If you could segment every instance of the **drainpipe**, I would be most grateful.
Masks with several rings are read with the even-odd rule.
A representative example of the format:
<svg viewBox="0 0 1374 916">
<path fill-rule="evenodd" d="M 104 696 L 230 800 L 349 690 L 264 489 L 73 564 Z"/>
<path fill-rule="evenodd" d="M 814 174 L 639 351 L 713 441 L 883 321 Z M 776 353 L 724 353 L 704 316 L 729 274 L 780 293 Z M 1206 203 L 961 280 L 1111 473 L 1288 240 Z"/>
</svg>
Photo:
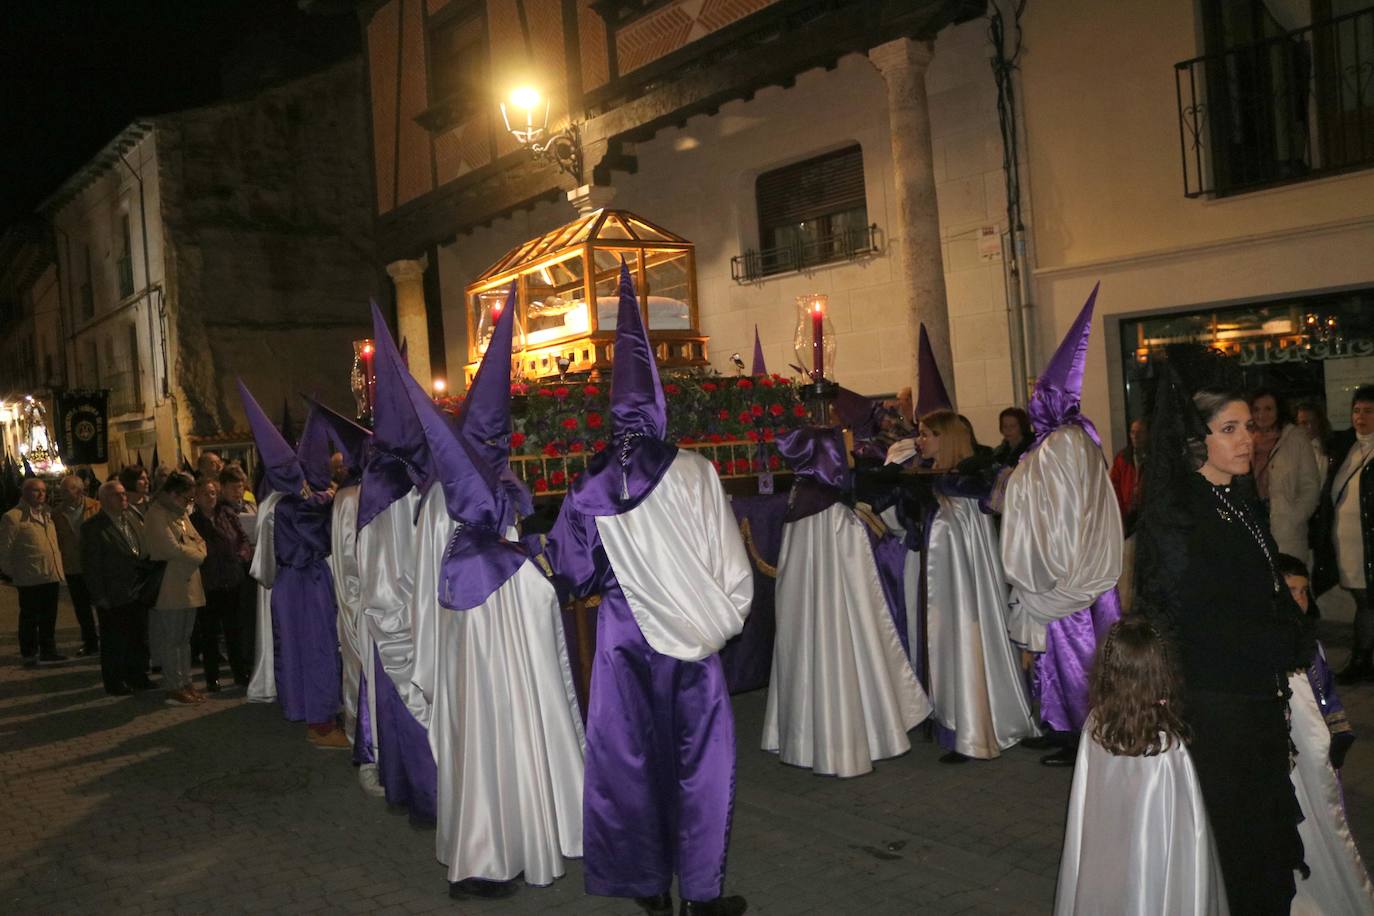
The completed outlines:
<svg viewBox="0 0 1374 916">
<path fill-rule="evenodd" d="M 1025 408 L 1027 401 L 1027 383 L 1028 376 L 1024 321 L 1026 316 L 1023 311 L 1019 277 L 1020 271 L 1016 262 L 1012 232 L 1008 231 L 1001 234 L 1001 243 L 1004 272 L 1004 287 L 1006 292 L 1009 345 L 1013 377 L 1013 401 L 1016 407 Z"/>
</svg>

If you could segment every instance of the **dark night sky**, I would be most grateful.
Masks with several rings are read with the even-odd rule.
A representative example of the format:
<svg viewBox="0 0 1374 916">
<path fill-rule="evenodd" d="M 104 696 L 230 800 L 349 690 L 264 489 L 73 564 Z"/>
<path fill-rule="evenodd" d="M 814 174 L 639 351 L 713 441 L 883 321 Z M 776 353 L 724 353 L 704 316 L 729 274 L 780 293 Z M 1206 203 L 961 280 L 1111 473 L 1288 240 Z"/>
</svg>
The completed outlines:
<svg viewBox="0 0 1374 916">
<path fill-rule="evenodd" d="M 252 89 L 313 71 L 361 50 L 360 26 L 351 2 L 331 0 L 311 4 L 318 12 L 303 13 L 295 0 L 4 0 L 0 18 L 0 205 L 0 228 L 25 215 L 134 118 L 159 114 L 248 94 Z"/>
</svg>

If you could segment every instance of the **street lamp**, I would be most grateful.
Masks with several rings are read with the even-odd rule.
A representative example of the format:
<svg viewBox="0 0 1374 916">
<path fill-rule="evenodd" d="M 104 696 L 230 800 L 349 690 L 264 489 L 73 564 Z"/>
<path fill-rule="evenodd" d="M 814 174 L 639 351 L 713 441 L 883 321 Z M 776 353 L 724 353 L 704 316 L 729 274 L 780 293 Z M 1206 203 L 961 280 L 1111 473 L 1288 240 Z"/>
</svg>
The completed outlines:
<svg viewBox="0 0 1374 916">
<path fill-rule="evenodd" d="M 507 100 L 499 103 L 506 130 L 525 148 L 531 151 L 535 159 L 543 158 L 555 164 L 559 170 L 573 177 L 580 185 L 582 181 L 582 160 L 577 125 L 571 122 L 563 130 L 550 134 L 548 128 L 550 101 L 532 86 L 524 85 L 513 90 Z"/>
</svg>

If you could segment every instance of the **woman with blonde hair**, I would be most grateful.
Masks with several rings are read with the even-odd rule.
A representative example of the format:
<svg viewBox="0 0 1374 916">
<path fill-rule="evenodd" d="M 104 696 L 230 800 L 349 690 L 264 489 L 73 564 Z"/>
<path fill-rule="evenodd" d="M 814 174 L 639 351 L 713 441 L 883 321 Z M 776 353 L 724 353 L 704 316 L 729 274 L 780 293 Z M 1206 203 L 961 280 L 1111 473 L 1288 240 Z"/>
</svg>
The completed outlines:
<svg viewBox="0 0 1374 916">
<path fill-rule="evenodd" d="M 917 638 L 912 641 L 915 666 L 932 703 L 937 742 L 947 751 L 940 761 L 960 764 L 969 758 L 992 759 L 1022 739 L 1037 735 L 1025 686 L 1007 630 L 1008 589 L 989 507 L 997 468 L 976 456 L 971 434 L 956 412 L 940 409 L 922 417 L 917 443 L 921 456 L 932 460 L 932 471 L 943 472 L 932 478 L 932 497 L 925 508 L 923 552 L 924 604 L 916 613 Z"/>
</svg>

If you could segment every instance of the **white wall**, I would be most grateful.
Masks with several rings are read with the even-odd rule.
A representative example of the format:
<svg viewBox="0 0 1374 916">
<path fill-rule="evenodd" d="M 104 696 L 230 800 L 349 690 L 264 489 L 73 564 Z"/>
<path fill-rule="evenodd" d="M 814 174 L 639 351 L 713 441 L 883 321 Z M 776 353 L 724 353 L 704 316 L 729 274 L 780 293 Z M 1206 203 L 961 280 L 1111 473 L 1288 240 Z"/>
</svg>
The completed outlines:
<svg viewBox="0 0 1374 916">
<path fill-rule="evenodd" d="M 632 210 L 696 243 L 701 330 L 710 337 L 709 352 L 716 368 L 730 373 L 729 355 L 737 350 L 749 361 L 757 323 L 768 369 L 789 374 L 797 295 L 826 292 L 837 337 L 836 379 L 848 387 L 867 394 L 891 393 L 912 383 L 916 359 L 907 337 L 898 248 L 901 226 L 894 193 L 886 89 L 880 74 L 864 56 L 850 55 L 832 71 L 816 70 L 801 74 L 793 87 L 763 89 L 751 100 L 730 102 L 715 115 L 694 117 L 681 128 L 665 130 L 636 148 L 638 174 L 615 173 L 613 207 Z M 977 21 L 942 32 L 928 76 L 937 186 L 951 314 L 958 407 L 972 419 L 984 440 L 995 440 L 996 413 L 1013 401 L 1001 260 L 979 260 L 975 237 L 980 226 L 1004 224 L 1005 207 L 994 86 L 983 47 L 985 23 Z M 760 173 L 857 142 L 862 147 L 869 221 L 880 228 L 881 250 L 874 256 L 740 285 L 731 279 L 730 258 L 758 245 L 754 182 Z M 571 205 L 545 204 L 441 247 L 439 260 L 450 377 L 467 356 L 461 340 L 463 287 L 514 245 L 575 218 Z"/>
</svg>

